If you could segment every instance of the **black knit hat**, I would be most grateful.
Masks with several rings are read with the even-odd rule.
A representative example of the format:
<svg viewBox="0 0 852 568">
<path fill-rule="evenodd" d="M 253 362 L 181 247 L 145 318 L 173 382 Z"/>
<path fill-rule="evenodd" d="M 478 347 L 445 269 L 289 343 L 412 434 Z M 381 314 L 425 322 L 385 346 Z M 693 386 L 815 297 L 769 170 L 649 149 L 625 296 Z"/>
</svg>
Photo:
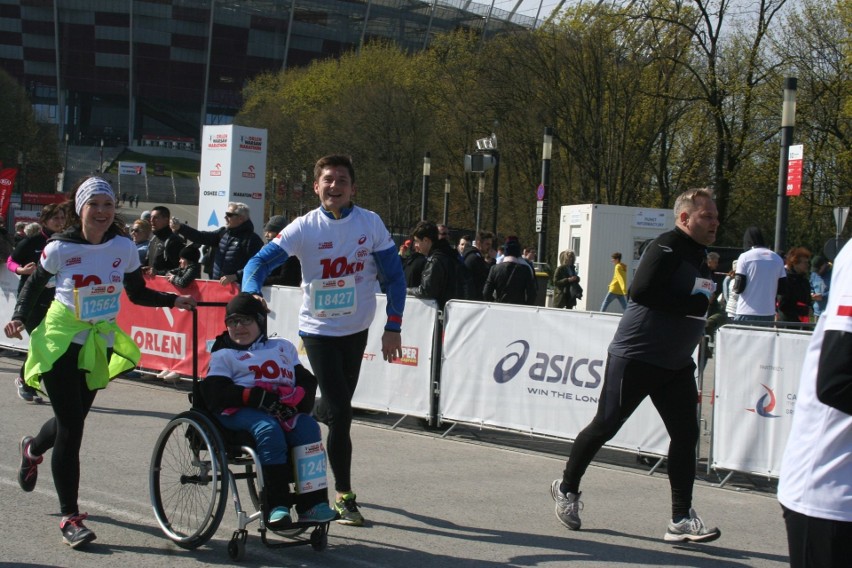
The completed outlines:
<svg viewBox="0 0 852 568">
<path fill-rule="evenodd" d="M 265 318 L 267 312 L 262 302 L 249 293 L 241 292 L 231 300 L 228 303 L 226 307 L 226 317 L 237 314 L 242 315 L 261 316 Z"/>
<path fill-rule="evenodd" d="M 286 219 L 283 215 L 275 215 L 270 218 L 267 222 L 264 228 L 264 231 L 279 233 L 287 224 Z"/>
</svg>

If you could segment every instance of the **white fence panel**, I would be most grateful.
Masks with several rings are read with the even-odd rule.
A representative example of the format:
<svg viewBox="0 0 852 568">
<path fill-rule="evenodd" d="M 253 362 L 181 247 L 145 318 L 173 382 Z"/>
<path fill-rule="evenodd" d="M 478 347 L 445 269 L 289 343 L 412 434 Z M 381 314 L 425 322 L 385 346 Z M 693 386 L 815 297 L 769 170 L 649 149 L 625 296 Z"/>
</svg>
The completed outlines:
<svg viewBox="0 0 852 568">
<path fill-rule="evenodd" d="M 598 313 L 507 305 L 452 301 L 447 304 L 441 384 L 440 410 L 442 419 L 499 427 L 568 439 L 573 439 L 594 417 L 603 382 L 607 348 L 618 325 L 618 316 Z M 609 446 L 661 455 L 668 452 L 669 438 L 662 422 L 648 398 L 633 414 Z"/>
</svg>

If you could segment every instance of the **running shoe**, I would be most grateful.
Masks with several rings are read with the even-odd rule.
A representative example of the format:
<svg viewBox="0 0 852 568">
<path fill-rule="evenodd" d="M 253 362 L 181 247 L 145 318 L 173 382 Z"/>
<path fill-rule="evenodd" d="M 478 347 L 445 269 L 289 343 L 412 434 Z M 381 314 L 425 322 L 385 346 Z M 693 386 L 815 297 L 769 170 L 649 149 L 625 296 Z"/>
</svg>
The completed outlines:
<svg viewBox="0 0 852 568">
<path fill-rule="evenodd" d="M 674 542 L 709 542 L 718 539 L 722 533 L 717 527 L 707 528 L 701 518 L 698 517 L 694 509 L 689 509 L 690 516 L 678 522 L 670 521 L 664 539 L 665 541 Z"/>
<path fill-rule="evenodd" d="M 37 393 L 35 389 L 24 383 L 21 377 L 16 377 L 15 382 L 19 398 L 28 402 L 36 402 L 40 403 L 44 401 Z"/>
<path fill-rule="evenodd" d="M 87 513 L 77 514 L 62 520 L 60 526 L 64 543 L 75 549 L 93 541 L 96 539 L 95 533 L 83 525 L 83 521 L 88 517 Z"/>
<path fill-rule="evenodd" d="M 268 518 L 267 525 L 269 528 L 274 529 L 282 528 L 289 525 L 291 522 L 291 517 L 289 508 L 284 506 L 279 506 L 272 509 Z"/>
<path fill-rule="evenodd" d="M 349 492 L 344 494 L 335 502 L 334 507 L 339 515 L 337 522 L 344 525 L 363 526 L 365 520 L 360 512 L 359 512 L 355 493 Z"/>
<path fill-rule="evenodd" d="M 29 436 L 24 436 L 19 445 L 21 456 L 21 463 L 18 475 L 18 482 L 23 491 L 28 492 L 32 492 L 37 482 L 38 470 L 38 466 L 43 460 L 43 456 L 39 456 L 32 458 L 29 450 L 33 437 Z"/>
<path fill-rule="evenodd" d="M 335 520 L 338 516 L 337 512 L 330 507 L 327 503 L 322 502 L 309 509 L 309 510 L 299 514 L 299 523 L 325 523 Z"/>
<path fill-rule="evenodd" d="M 570 530 L 580 530 L 581 524 L 579 513 L 583 508 L 583 503 L 579 499 L 581 493 L 563 493 L 560 489 L 562 479 L 557 479 L 553 481 L 551 488 L 551 495 L 555 502 L 555 514 L 559 521 Z"/>
</svg>

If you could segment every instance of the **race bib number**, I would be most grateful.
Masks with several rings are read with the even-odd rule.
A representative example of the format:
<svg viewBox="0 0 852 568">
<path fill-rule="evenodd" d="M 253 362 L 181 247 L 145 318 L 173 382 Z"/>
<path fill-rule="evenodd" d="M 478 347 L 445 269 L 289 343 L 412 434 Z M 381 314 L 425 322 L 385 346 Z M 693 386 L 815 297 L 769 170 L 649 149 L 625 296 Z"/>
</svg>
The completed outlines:
<svg viewBox="0 0 852 568">
<path fill-rule="evenodd" d="M 328 488 L 326 454 L 321 441 L 311 444 L 297 446 L 292 449 L 292 456 L 296 491 L 301 494 Z"/>
<path fill-rule="evenodd" d="M 715 291 L 715 285 L 714 281 L 710 279 L 696 278 L 692 292 L 692 294 L 702 294 L 709 298 Z"/>
<path fill-rule="evenodd" d="M 311 314 L 317 318 L 330 318 L 350 315 L 356 312 L 357 304 L 355 278 L 352 274 L 348 276 L 313 281 L 310 286 Z"/>
<path fill-rule="evenodd" d="M 107 320 L 114 320 L 117 316 L 119 309 L 119 303 L 122 287 L 114 284 L 84 286 L 74 290 L 75 315 L 79 320 L 92 323 Z"/>
</svg>

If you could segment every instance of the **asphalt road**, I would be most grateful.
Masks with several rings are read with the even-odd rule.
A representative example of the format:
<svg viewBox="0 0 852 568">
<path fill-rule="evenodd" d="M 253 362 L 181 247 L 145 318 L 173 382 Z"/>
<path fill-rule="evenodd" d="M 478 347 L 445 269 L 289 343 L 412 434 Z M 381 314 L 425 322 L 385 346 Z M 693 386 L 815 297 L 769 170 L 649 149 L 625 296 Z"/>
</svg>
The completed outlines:
<svg viewBox="0 0 852 568">
<path fill-rule="evenodd" d="M 786 540 L 779 506 L 772 493 L 734 483 L 720 489 L 705 481 L 697 481 L 694 506 L 707 522 L 721 527 L 722 539 L 706 545 L 674 546 L 661 541 L 670 511 L 666 474 L 647 475 L 647 470 L 609 463 L 592 464 L 583 482 L 583 531 L 570 532 L 555 520 L 549 486 L 561 473 L 564 459 L 533 440 L 502 443 L 500 436 L 464 429 L 445 438 L 414 425 L 392 430 L 381 417 L 361 417 L 354 427 L 354 482 L 368 525 L 363 528 L 332 525 L 327 550 L 318 553 L 309 546 L 275 550 L 265 548 L 252 524 L 243 566 L 392 567 L 614 567 L 623 566 L 786 567 Z M 0 384 L 6 385 L 0 398 L 2 441 L 0 445 L 0 501 L 2 505 L 3 537 L 0 541 L 0 566 L 79 566 L 83 567 L 231 565 L 226 546 L 237 520 L 230 505 L 217 534 L 209 543 L 193 551 L 183 550 L 164 537 L 155 521 L 148 497 L 148 467 L 156 438 L 172 416 L 188 408 L 185 388 L 163 385 L 152 379 L 118 379 L 98 395 L 87 423 L 82 452 L 81 509 L 90 513 L 88 525 L 99 537 L 88 549 L 73 551 L 61 543 L 57 502 L 47 457 L 34 492 L 26 494 L 17 487 L 18 443 L 23 434 L 33 434 L 52 413 L 49 406 L 29 404 L 17 398 L 12 382 L 22 359 L 0 356 Z"/>
</svg>

